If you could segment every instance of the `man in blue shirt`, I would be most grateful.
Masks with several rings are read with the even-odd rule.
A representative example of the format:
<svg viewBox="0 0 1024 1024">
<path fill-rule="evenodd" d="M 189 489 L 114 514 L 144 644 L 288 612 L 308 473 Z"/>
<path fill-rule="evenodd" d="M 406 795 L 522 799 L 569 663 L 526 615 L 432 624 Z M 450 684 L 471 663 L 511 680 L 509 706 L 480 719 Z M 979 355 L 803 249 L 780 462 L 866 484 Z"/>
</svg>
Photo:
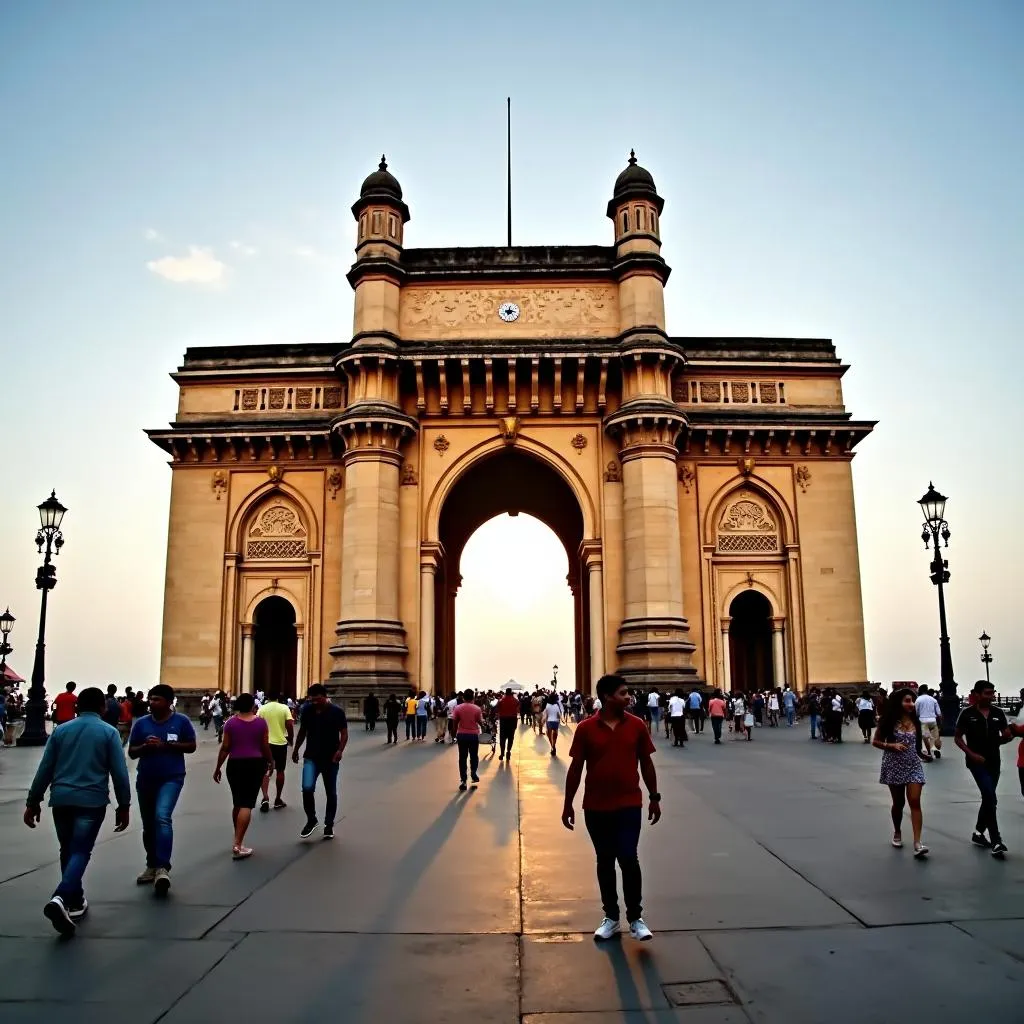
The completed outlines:
<svg viewBox="0 0 1024 1024">
<path fill-rule="evenodd" d="M 326 688 L 317 682 L 308 688 L 308 698 L 299 715 L 299 729 L 292 755 L 293 762 L 298 763 L 301 748 L 306 744 L 303 760 L 302 783 L 302 798 L 307 820 L 300 832 L 300 838 L 308 839 L 318 828 L 315 797 L 316 779 L 322 776 L 326 797 L 323 840 L 331 840 L 334 836 L 333 828 L 337 810 L 337 787 L 340 764 L 348 739 L 347 719 L 343 710 L 329 701 Z"/>
<path fill-rule="evenodd" d="M 796 707 L 796 696 L 793 690 L 787 685 L 783 693 L 783 705 L 788 725 L 791 728 L 794 724 L 795 713 Z"/>
<path fill-rule="evenodd" d="M 694 689 L 689 695 L 687 699 L 688 710 L 691 723 L 692 730 L 695 734 L 703 732 L 704 720 L 702 697 L 701 691 Z"/>
<path fill-rule="evenodd" d="M 140 885 L 154 883 L 157 896 L 165 896 L 170 888 L 170 874 L 173 839 L 172 815 L 185 781 L 185 754 L 196 750 L 196 736 L 191 722 L 187 716 L 173 711 L 174 689 L 167 684 L 158 684 L 148 692 L 150 714 L 137 718 L 132 729 L 128 745 L 128 756 L 139 761 L 136 783 L 136 789 L 143 826 L 143 843 L 146 854 L 146 868 L 135 880 Z"/>
<path fill-rule="evenodd" d="M 117 730 L 101 720 L 106 698 L 101 690 L 91 687 L 83 690 L 77 701 L 78 717 L 55 728 L 46 745 L 27 797 L 23 822 L 32 829 L 41 818 L 41 800 L 47 789 L 60 851 L 61 880 L 43 913 L 61 935 L 74 936 L 77 922 L 89 909 L 81 883 L 109 803 L 108 780 L 112 779 L 117 802 L 115 831 L 122 832 L 129 824 L 130 782 Z"/>
</svg>

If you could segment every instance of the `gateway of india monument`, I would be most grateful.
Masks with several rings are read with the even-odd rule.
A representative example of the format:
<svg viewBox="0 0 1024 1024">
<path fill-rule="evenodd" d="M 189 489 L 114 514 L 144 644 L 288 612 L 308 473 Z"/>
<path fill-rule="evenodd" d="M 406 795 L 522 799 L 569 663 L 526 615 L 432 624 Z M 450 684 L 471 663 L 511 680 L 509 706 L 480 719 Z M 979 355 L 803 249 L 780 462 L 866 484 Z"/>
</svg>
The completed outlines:
<svg viewBox="0 0 1024 1024">
<path fill-rule="evenodd" d="M 180 388 L 177 414 L 171 426 L 148 434 L 171 458 L 172 476 L 160 679 L 185 692 L 264 689 L 299 696 L 319 680 L 351 711 L 368 692 L 443 691 L 492 681 L 456 680 L 454 660 L 461 554 L 473 531 L 497 514 L 526 512 L 547 524 L 562 542 L 575 609 L 575 685 L 586 692 L 603 672 L 616 671 L 638 685 L 701 685 L 741 690 L 773 686 L 860 685 L 867 680 L 851 459 L 874 424 L 852 419 L 842 400 L 843 365 L 828 339 L 674 337 L 665 323 L 664 290 L 671 271 L 660 254 L 663 206 L 652 176 L 632 155 L 610 191 L 611 245 L 410 248 L 405 245 L 410 209 L 385 161 L 364 180 L 354 206 L 355 260 L 347 276 L 355 293 L 352 338 L 344 343 L 189 348 L 174 378 Z M 493 686 L 509 674 L 495 664 Z"/>
</svg>

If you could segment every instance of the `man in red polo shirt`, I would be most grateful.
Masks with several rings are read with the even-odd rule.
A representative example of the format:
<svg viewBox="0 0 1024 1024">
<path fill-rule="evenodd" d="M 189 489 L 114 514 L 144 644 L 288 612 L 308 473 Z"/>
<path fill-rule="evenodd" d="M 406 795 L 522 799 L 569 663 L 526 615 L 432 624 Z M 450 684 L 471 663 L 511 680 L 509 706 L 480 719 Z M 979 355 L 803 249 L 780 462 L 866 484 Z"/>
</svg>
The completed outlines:
<svg viewBox="0 0 1024 1024">
<path fill-rule="evenodd" d="M 513 743 L 517 728 L 519 712 L 519 700 L 514 696 L 511 688 L 507 688 L 497 705 L 497 714 L 499 726 L 500 753 L 499 762 L 505 760 L 507 752 L 507 758 L 510 763 Z"/>
<path fill-rule="evenodd" d="M 77 699 L 74 692 L 76 688 L 76 682 L 68 682 L 64 693 L 58 694 L 54 701 L 54 722 L 59 725 L 72 720 L 76 717 Z"/>
<path fill-rule="evenodd" d="M 661 813 L 656 772 L 650 755 L 656 750 L 643 720 L 626 712 L 630 698 L 626 681 L 618 675 L 605 675 L 597 682 L 596 693 L 601 703 L 600 712 L 578 724 L 570 751 L 571 764 L 567 773 L 562 822 L 570 830 L 574 830 L 575 816 L 573 802 L 587 766 L 583 805 L 586 826 L 595 849 L 598 879 L 605 917 L 593 936 L 598 940 L 610 939 L 621 931 L 615 866 L 617 861 L 622 872 L 623 892 L 631 937 L 643 941 L 654 937 L 642 917 L 642 877 L 637 851 L 641 829 L 643 800 L 639 783 L 641 773 L 649 794 L 649 822 L 658 823 Z"/>
</svg>

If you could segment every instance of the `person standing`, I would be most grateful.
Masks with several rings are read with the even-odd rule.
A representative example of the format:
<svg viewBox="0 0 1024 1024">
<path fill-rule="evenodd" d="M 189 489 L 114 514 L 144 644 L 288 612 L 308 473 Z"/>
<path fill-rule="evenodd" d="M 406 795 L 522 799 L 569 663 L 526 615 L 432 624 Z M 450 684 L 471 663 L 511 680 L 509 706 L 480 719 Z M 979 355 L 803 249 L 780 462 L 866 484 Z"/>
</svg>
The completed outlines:
<svg viewBox="0 0 1024 1024">
<path fill-rule="evenodd" d="M 557 693 L 551 692 L 548 696 L 544 711 L 546 724 L 546 733 L 550 748 L 550 755 L 555 758 L 557 751 L 557 742 L 561 721 L 562 709 Z"/>
<path fill-rule="evenodd" d="M 649 794 L 648 820 L 654 825 L 662 817 L 655 769 L 651 756 L 656 749 L 644 721 L 627 712 L 628 690 L 625 680 L 613 674 L 599 678 L 596 692 L 602 703 L 601 711 L 577 726 L 570 752 L 571 763 L 567 773 L 561 823 L 572 832 L 575 826 L 574 800 L 586 768 L 583 808 L 585 823 L 595 850 L 597 874 L 605 918 L 593 934 L 596 940 L 608 940 L 621 931 L 615 862 L 620 869 L 630 935 L 641 942 L 654 937 L 642 916 L 642 875 L 637 851 L 641 830 L 643 799 L 639 783 L 641 774 Z"/>
<path fill-rule="evenodd" d="M 424 690 L 420 692 L 416 702 L 416 739 L 424 742 L 426 738 L 429 716 L 431 708 L 431 701 Z"/>
<path fill-rule="evenodd" d="M 796 709 L 796 696 L 793 690 L 787 685 L 784 690 L 782 696 L 782 703 L 788 726 L 793 728 Z"/>
<path fill-rule="evenodd" d="M 437 694 L 432 700 L 432 712 L 435 723 L 435 743 L 443 745 L 447 734 L 447 702 L 441 694 Z"/>
<path fill-rule="evenodd" d="M 222 742 L 224 721 L 226 709 L 226 697 L 221 691 L 217 691 L 211 699 L 210 706 L 210 714 L 218 742 Z"/>
<path fill-rule="evenodd" d="M 410 694 L 405 701 L 405 739 L 408 741 L 417 739 L 416 727 L 416 716 L 418 703 L 418 699 L 415 694 Z"/>
<path fill-rule="evenodd" d="M 307 820 L 300 832 L 300 838 L 309 838 L 319 826 L 316 811 L 315 791 L 317 778 L 322 777 L 326 795 L 323 840 L 334 839 L 333 828 L 337 812 L 338 801 L 337 790 L 340 764 L 348 739 L 347 717 L 342 709 L 328 700 L 326 688 L 317 682 L 308 688 L 308 701 L 300 713 L 298 735 L 292 757 L 293 763 L 298 763 L 300 749 L 306 744 L 303 761 L 302 782 L 302 798 Z"/>
<path fill-rule="evenodd" d="M 807 695 L 806 702 L 808 717 L 810 725 L 810 739 L 814 740 L 818 738 L 818 729 L 820 721 L 821 711 L 821 698 L 816 689 L 811 689 Z"/>
<path fill-rule="evenodd" d="M 364 727 L 365 731 L 371 732 L 375 731 L 376 723 L 380 715 L 380 705 L 379 700 L 375 694 L 371 692 L 367 696 L 363 701 Z"/>
<path fill-rule="evenodd" d="M 1008 851 L 1002 840 L 997 818 L 997 788 L 1000 776 L 1002 744 L 1011 741 L 1012 735 L 1005 714 L 993 701 L 995 692 L 992 684 L 984 680 L 978 680 L 972 690 L 973 703 L 961 711 L 955 728 L 954 743 L 965 753 L 967 766 L 981 795 L 981 804 L 971 841 L 978 846 L 990 849 L 994 858 L 1003 859 Z"/>
<path fill-rule="evenodd" d="M 276 693 L 271 696 L 270 701 L 259 709 L 259 717 L 267 723 L 271 763 L 262 780 L 262 792 L 261 813 L 269 812 L 269 787 L 272 771 L 276 773 L 276 795 L 273 809 L 280 809 L 286 806 L 282 796 L 284 786 L 288 747 L 294 742 L 294 723 L 291 712 L 280 693 Z"/>
<path fill-rule="evenodd" d="M 673 746 L 682 747 L 686 740 L 685 718 L 686 710 L 686 702 L 683 689 L 677 689 L 669 701 L 668 714 L 673 734 Z"/>
<path fill-rule="evenodd" d="M 398 744 L 398 725 L 401 712 L 401 704 L 395 694 L 391 694 L 385 702 L 383 710 L 387 733 L 386 745 L 394 744 Z"/>
<path fill-rule="evenodd" d="M 727 714 L 727 705 L 721 690 L 715 690 L 708 706 L 708 712 L 711 723 L 715 744 L 721 744 L 723 727 Z"/>
<path fill-rule="evenodd" d="M 517 720 L 520 709 L 520 703 L 514 695 L 511 688 L 507 688 L 497 705 L 497 713 L 499 728 L 499 739 L 500 745 L 499 762 L 506 760 L 510 761 L 512 748 L 517 728 Z"/>
<path fill-rule="evenodd" d="M 196 736 L 191 721 L 184 715 L 171 710 L 175 695 L 172 686 L 157 683 L 148 693 L 150 713 L 135 720 L 128 744 L 128 757 L 138 761 L 136 789 L 143 828 L 143 843 L 146 855 L 146 868 L 136 879 L 137 884 L 154 884 L 156 896 L 165 896 L 169 890 L 173 836 L 172 815 L 183 787 L 186 772 L 184 755 L 193 753 L 196 748 Z"/>
<path fill-rule="evenodd" d="M 78 718 L 56 727 L 49 738 L 29 789 L 23 819 L 28 828 L 34 829 L 41 816 L 41 800 L 47 790 L 60 852 L 61 881 L 42 911 L 57 932 L 65 936 L 75 935 L 77 921 L 85 915 L 88 905 L 83 888 L 83 879 L 109 803 L 108 781 L 112 781 L 116 800 L 115 831 L 122 832 L 128 826 L 131 788 L 118 731 L 100 718 L 105 709 L 104 693 L 96 687 L 83 689 L 78 701 Z"/>
<path fill-rule="evenodd" d="M 733 723 L 734 740 L 740 739 L 745 729 L 746 705 L 744 698 L 742 694 L 736 694 L 734 698 L 732 711 Z"/>
<path fill-rule="evenodd" d="M 689 695 L 687 699 L 688 711 L 691 722 L 691 728 L 694 734 L 703 732 L 703 705 L 702 696 L 699 690 L 695 689 Z"/>
<path fill-rule="evenodd" d="M 53 720 L 57 724 L 63 724 L 75 719 L 77 698 L 75 696 L 76 683 L 72 681 L 66 684 L 65 692 L 58 694 L 54 701 Z"/>
<path fill-rule="evenodd" d="M 112 683 L 107 685 L 104 710 L 102 716 L 103 721 L 117 730 L 121 715 L 121 705 L 117 698 L 117 685 Z"/>
<path fill-rule="evenodd" d="M 922 748 L 922 729 L 916 713 L 913 692 L 909 689 L 900 689 L 893 692 L 888 698 L 873 738 L 873 745 L 883 751 L 879 782 L 889 787 L 892 799 L 891 815 L 893 826 L 892 847 L 902 848 L 902 822 L 905 805 L 909 803 L 913 833 L 914 857 L 923 860 L 930 852 L 922 840 L 923 817 L 921 807 L 921 796 L 925 780 L 922 761 L 932 759 Z M 871 714 L 874 719 L 874 702 L 867 698 L 872 707 Z"/>
<path fill-rule="evenodd" d="M 845 703 L 841 693 L 833 690 L 830 700 L 830 709 L 828 713 L 830 739 L 836 743 L 842 743 L 842 732 L 844 720 Z"/>
<path fill-rule="evenodd" d="M 924 743 L 926 749 L 936 760 L 941 759 L 941 711 L 939 703 L 931 693 L 927 685 L 922 684 L 919 688 L 919 694 L 916 701 L 916 711 L 921 724 Z"/>
<path fill-rule="evenodd" d="M 475 787 L 479 782 L 478 772 L 479 756 L 479 737 L 481 730 L 482 710 L 475 702 L 473 689 L 467 689 L 462 695 L 462 702 L 457 704 L 450 716 L 455 728 L 458 747 L 460 783 L 459 789 L 464 792 L 467 788 L 467 758 L 469 762 L 470 777 Z"/>
<path fill-rule="evenodd" d="M 773 690 L 769 693 L 768 700 L 768 718 L 770 727 L 777 727 L 779 723 L 780 702 L 777 690 Z"/>
<path fill-rule="evenodd" d="M 660 722 L 661 711 L 660 704 L 660 694 L 655 686 L 648 693 L 646 701 L 647 707 L 647 713 L 646 718 L 648 725 L 652 732 L 656 731 Z"/>
<path fill-rule="evenodd" d="M 213 778 L 218 785 L 221 781 L 223 764 L 227 759 L 227 776 L 232 798 L 233 847 L 232 856 L 234 860 L 247 859 L 254 851 L 243 844 L 261 786 L 269 774 L 273 761 L 268 738 L 268 723 L 256 712 L 254 695 L 242 692 L 235 700 L 234 705 L 235 714 L 225 723 L 223 740 L 219 750 Z"/>
<path fill-rule="evenodd" d="M 875 727 L 876 721 L 874 702 L 868 690 L 864 690 L 856 702 L 856 706 L 858 714 L 858 725 L 864 738 L 864 743 L 872 742 L 872 731 Z"/>
</svg>

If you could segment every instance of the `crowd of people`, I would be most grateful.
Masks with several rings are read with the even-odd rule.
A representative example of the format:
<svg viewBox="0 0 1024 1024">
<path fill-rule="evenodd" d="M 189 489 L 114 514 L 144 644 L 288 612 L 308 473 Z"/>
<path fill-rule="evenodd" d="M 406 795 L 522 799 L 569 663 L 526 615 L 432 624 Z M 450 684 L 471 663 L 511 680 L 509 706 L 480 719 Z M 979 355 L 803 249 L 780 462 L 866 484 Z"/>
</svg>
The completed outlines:
<svg viewBox="0 0 1024 1024">
<path fill-rule="evenodd" d="M 575 826 L 574 798 L 582 781 L 584 821 L 595 850 L 604 917 L 594 936 L 605 940 L 620 932 L 616 867 L 618 863 L 630 933 L 641 941 L 652 937 L 642 917 L 641 875 L 637 852 L 642 820 L 641 777 L 648 791 L 648 821 L 655 823 L 661 818 L 661 801 L 652 757 L 661 728 L 677 748 L 703 732 L 708 720 L 717 745 L 726 731 L 749 742 L 756 728 L 794 727 L 803 715 L 810 721 L 809 738 L 841 743 L 843 726 L 856 721 L 864 740 L 882 751 L 879 780 L 891 793 L 892 847 L 903 848 L 903 817 L 909 806 L 915 858 L 930 854 L 923 838 L 924 765 L 942 757 L 941 705 L 926 687 L 864 690 L 856 700 L 835 691 L 813 689 L 800 698 L 788 687 L 764 692 L 727 694 L 680 687 L 665 695 L 656 688 L 630 688 L 623 678 L 610 674 L 599 679 L 593 696 L 536 687 L 532 692 L 466 690 L 446 698 L 421 692 L 379 700 L 370 693 L 362 705 L 368 732 L 384 717 L 388 744 L 397 744 L 400 720 L 404 719 L 407 742 L 425 742 L 430 720 L 435 722 L 434 742 L 458 747 L 459 791 L 479 786 L 479 742 L 488 733 L 500 746 L 499 765 L 509 764 L 517 731 L 525 726 L 547 737 L 551 757 L 557 757 L 561 725 L 574 722 L 562 820 L 567 829 Z M 72 935 L 89 908 L 81 883 L 107 809 L 111 784 L 115 801 L 115 831 L 124 831 L 130 819 L 131 789 L 126 759 L 137 762 L 135 788 L 146 865 L 135 881 L 166 897 L 171 887 L 174 812 L 186 777 L 186 756 L 196 752 L 197 734 L 190 718 L 177 710 L 174 689 L 161 683 L 146 693 L 68 685 L 52 704 L 55 726 L 29 790 L 23 821 L 32 829 L 40 821 L 43 796 L 47 790 L 60 852 L 61 880 L 43 912 L 61 935 Z M 231 700 L 220 690 L 201 699 L 200 727 L 215 730 L 219 744 L 213 775 L 214 784 L 226 779 L 231 795 L 232 859 L 245 860 L 254 853 L 244 842 L 257 803 L 261 813 L 283 809 L 287 763 L 302 760 L 301 791 L 305 820 L 298 837 L 333 839 L 338 807 L 338 775 L 350 734 L 344 709 L 331 702 L 323 684 L 313 684 L 301 704 L 278 694 L 243 693 Z M 1001 745 L 1024 735 L 1024 722 L 1012 722 L 997 704 L 991 683 L 977 683 L 956 722 L 954 740 L 982 797 L 971 842 L 1001 860 L 1008 853 L 996 818 Z M 323 818 L 318 817 L 316 791 L 319 781 L 325 794 Z M 1024 741 L 1017 760 L 1024 794 Z"/>
</svg>

